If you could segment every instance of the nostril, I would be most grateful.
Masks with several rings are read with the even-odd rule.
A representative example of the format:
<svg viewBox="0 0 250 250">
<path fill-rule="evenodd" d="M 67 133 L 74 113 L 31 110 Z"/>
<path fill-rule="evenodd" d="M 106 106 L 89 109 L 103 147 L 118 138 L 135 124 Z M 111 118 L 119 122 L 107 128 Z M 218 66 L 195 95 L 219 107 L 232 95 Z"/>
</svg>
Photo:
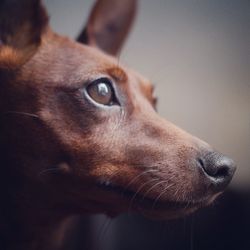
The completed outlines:
<svg viewBox="0 0 250 250">
<path fill-rule="evenodd" d="M 217 177 L 219 178 L 220 177 L 227 177 L 229 174 L 229 170 L 228 166 L 224 166 L 220 167 L 217 171 L 216 176 Z"/>
<path fill-rule="evenodd" d="M 226 170 L 224 168 L 223 171 L 219 168 L 218 167 L 215 162 L 212 162 L 211 159 L 205 158 L 206 157 L 202 158 L 198 158 L 197 160 L 200 166 L 205 172 L 205 173 L 211 177 L 216 177 L 221 174 L 221 175 L 225 174 Z M 221 171 L 221 173 L 218 172 Z"/>
<path fill-rule="evenodd" d="M 213 183 L 223 186 L 227 185 L 230 181 L 231 180 L 236 169 L 236 166 L 234 162 L 229 158 L 217 152 L 210 152 L 208 153 L 202 157 L 198 158 L 197 161 L 200 166 Z"/>
<path fill-rule="evenodd" d="M 203 158 L 198 158 L 197 160 L 201 168 L 203 168 L 205 171 L 205 164 L 203 160 L 201 159 Z"/>
<path fill-rule="evenodd" d="M 198 158 L 197 160 L 200 166 L 203 168 L 205 167 L 204 162 L 201 158 Z"/>
</svg>

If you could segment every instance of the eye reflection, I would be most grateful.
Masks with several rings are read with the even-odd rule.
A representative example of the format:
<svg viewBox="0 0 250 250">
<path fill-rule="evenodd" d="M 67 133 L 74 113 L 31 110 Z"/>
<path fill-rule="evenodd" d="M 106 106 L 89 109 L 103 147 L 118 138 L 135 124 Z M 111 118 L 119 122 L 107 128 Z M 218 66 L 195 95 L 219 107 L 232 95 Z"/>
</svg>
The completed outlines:
<svg viewBox="0 0 250 250">
<path fill-rule="evenodd" d="M 110 88 L 108 87 L 106 83 L 101 83 L 97 84 L 97 90 L 99 95 L 104 96 L 108 95 L 110 91 Z"/>
</svg>

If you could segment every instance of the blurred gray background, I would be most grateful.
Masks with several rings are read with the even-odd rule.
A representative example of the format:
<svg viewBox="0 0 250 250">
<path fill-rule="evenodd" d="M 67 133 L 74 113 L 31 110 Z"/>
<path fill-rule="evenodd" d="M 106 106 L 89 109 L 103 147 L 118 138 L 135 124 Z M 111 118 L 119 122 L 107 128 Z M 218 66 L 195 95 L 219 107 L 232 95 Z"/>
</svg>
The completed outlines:
<svg viewBox="0 0 250 250">
<path fill-rule="evenodd" d="M 236 188 L 250 187 L 250 39 L 250 0 L 190 0 L 186 1 L 176 0 L 140 0 L 138 15 L 132 32 L 121 55 L 121 62 L 135 69 L 149 78 L 156 86 L 156 93 L 159 98 L 158 110 L 161 115 L 191 133 L 205 140 L 220 151 L 232 157 L 238 163 L 238 169 L 233 184 Z M 86 22 L 93 0 L 45 0 L 51 19 L 51 26 L 58 32 L 74 38 Z"/>
</svg>

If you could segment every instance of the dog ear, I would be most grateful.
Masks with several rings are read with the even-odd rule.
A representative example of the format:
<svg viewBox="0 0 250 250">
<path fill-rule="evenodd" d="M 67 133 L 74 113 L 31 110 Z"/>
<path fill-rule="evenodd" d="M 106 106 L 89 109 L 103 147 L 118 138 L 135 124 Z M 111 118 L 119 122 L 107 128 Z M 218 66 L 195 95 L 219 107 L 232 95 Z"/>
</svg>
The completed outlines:
<svg viewBox="0 0 250 250">
<path fill-rule="evenodd" d="M 41 36 L 43 32 L 47 26 L 48 21 L 48 17 L 46 12 L 44 8 L 41 4 L 40 0 L 1 0 L 0 3 L 0 68 L 9 68 L 16 67 L 21 64 L 25 62 L 35 51 L 39 45 L 41 41 Z"/>
<path fill-rule="evenodd" d="M 94 6 L 89 18 L 89 19 L 85 28 L 79 36 L 77 40 L 78 41 L 89 45 L 98 47 L 109 54 L 116 55 L 120 50 L 133 22 L 135 16 L 137 4 L 137 0 L 98 0 Z"/>
</svg>

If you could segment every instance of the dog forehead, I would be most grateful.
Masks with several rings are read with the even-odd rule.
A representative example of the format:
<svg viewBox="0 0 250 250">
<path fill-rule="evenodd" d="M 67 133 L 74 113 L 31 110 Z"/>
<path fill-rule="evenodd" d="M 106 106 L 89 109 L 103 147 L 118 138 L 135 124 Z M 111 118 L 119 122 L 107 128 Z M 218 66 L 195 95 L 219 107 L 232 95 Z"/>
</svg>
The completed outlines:
<svg viewBox="0 0 250 250">
<path fill-rule="evenodd" d="M 90 80 L 94 77 L 99 77 L 97 76 L 111 73 L 118 78 L 124 78 L 126 74 L 123 73 L 123 70 L 114 70 L 118 65 L 118 60 L 115 58 L 104 53 L 98 49 L 78 43 L 66 37 L 63 37 L 53 33 L 45 36 L 38 50 L 34 56 L 22 67 L 20 77 L 24 80 L 31 78 L 39 83 L 48 83 L 53 86 L 53 84 L 57 85 L 61 83 L 66 85 L 68 84 L 80 82 L 86 80 Z"/>
<path fill-rule="evenodd" d="M 44 85 L 48 85 L 52 87 L 62 86 L 69 87 L 79 84 L 105 76 L 112 77 L 117 83 L 132 84 L 137 86 L 140 91 L 151 93 L 152 84 L 144 77 L 137 72 L 121 64 L 120 59 L 109 55 L 96 48 L 76 42 L 66 37 L 60 36 L 53 32 L 48 32 L 42 41 L 40 48 L 30 61 L 25 64 L 21 71 L 20 78 L 26 83 L 33 84 L 34 87 Z M 32 78 L 32 83 L 28 80 Z M 34 86 L 35 81 L 38 84 Z"/>
</svg>

